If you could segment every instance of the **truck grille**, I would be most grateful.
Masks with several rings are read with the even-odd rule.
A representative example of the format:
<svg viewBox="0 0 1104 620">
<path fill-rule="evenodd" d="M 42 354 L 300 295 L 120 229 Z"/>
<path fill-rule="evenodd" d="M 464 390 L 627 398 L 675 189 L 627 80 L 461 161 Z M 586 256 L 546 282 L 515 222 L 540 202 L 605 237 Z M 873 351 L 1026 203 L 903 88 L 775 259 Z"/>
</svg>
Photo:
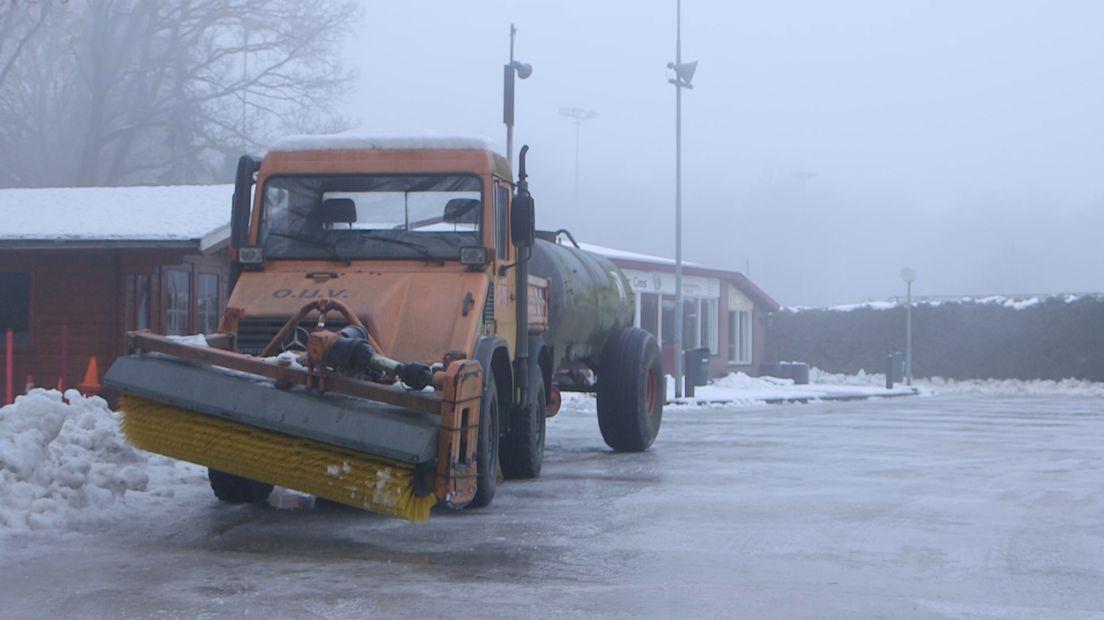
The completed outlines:
<svg viewBox="0 0 1104 620">
<path fill-rule="evenodd" d="M 244 318 L 239 323 L 238 329 L 237 348 L 238 352 L 251 355 L 259 355 L 268 343 L 286 322 L 288 318 Z M 306 338 L 317 326 L 317 318 L 309 318 L 300 322 L 298 332 L 298 340 L 305 348 Z M 346 326 L 347 322 L 341 319 L 326 320 L 326 329 L 337 331 Z"/>
</svg>

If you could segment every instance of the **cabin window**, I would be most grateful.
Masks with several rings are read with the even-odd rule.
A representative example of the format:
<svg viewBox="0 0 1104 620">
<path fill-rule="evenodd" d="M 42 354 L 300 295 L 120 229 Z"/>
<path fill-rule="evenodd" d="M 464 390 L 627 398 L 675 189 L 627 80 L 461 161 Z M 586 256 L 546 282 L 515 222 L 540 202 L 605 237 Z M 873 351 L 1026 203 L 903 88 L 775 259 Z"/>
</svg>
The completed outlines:
<svg viewBox="0 0 1104 620">
<path fill-rule="evenodd" d="M 190 272 L 181 270 L 171 269 L 165 271 L 166 301 L 166 333 L 170 335 L 186 335 L 190 333 L 189 324 L 190 294 Z"/>
<path fill-rule="evenodd" d="M 205 334 L 217 332 L 219 317 L 219 278 L 217 274 L 197 273 L 197 292 L 196 296 L 197 306 L 197 332 Z"/>
<path fill-rule="evenodd" d="M 134 329 L 150 329 L 150 279 L 149 275 L 143 274 L 134 275 Z"/>
<path fill-rule="evenodd" d="M 25 344 L 29 341 L 30 291 L 30 273 L 0 273 L 0 333 L 0 347 L 5 346 L 7 330 L 12 330 L 13 336 L 13 344 Z"/>
</svg>

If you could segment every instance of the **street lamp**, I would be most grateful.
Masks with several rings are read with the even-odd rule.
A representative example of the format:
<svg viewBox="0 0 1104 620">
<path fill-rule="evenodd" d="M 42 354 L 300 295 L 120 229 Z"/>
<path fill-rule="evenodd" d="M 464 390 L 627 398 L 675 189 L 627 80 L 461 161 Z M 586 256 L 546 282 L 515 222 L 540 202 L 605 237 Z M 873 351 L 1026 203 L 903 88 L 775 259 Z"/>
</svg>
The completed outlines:
<svg viewBox="0 0 1104 620">
<path fill-rule="evenodd" d="M 517 28 L 511 23 L 510 28 L 510 62 L 504 66 L 504 109 L 503 116 L 507 129 L 507 158 L 512 168 L 513 144 L 514 106 L 514 93 L 515 73 L 519 79 L 527 79 L 532 74 L 532 65 L 514 60 L 514 44 Z"/>
<path fill-rule="evenodd" d="M 666 68 L 674 70 L 674 77 L 667 80 L 676 87 L 676 226 L 675 230 L 676 240 L 676 290 L 674 355 L 675 361 L 675 398 L 682 398 L 683 356 L 683 334 L 684 330 L 682 276 L 682 262 L 681 247 L 682 243 L 681 212 L 681 93 L 684 88 L 692 89 L 691 81 L 696 69 L 697 61 L 683 63 L 681 56 L 681 0 L 676 0 L 676 61 L 668 64 Z"/>
<path fill-rule="evenodd" d="M 916 278 L 915 272 L 910 268 L 904 268 L 901 272 L 900 277 L 905 281 L 907 286 L 906 309 L 906 358 L 905 363 L 906 385 L 912 386 L 912 340 L 911 317 L 911 284 Z"/>
<path fill-rule="evenodd" d="M 565 107 L 561 107 L 559 111 L 561 115 L 575 120 L 575 174 L 574 203 L 579 204 L 579 164 L 580 142 L 580 128 L 583 121 L 592 119 L 599 116 L 598 112 L 577 107 L 571 108 Z"/>
</svg>

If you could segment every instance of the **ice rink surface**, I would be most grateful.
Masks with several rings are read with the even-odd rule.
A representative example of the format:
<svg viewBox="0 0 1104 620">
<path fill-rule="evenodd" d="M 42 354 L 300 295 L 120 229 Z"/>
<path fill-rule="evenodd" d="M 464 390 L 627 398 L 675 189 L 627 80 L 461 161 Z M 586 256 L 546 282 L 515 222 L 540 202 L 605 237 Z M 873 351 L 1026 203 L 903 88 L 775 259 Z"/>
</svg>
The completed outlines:
<svg viewBox="0 0 1104 620">
<path fill-rule="evenodd" d="M 545 469 L 538 480 L 504 483 L 488 509 L 457 513 L 437 512 L 426 524 L 411 524 L 334 506 L 295 510 L 218 504 L 198 475 L 158 505 L 126 497 L 132 511 L 107 513 L 59 536 L 32 532 L 0 539 L 0 608 L 5 618 L 228 617 L 399 618 L 403 617 L 598 618 L 1104 618 L 1104 401 L 1094 395 L 1030 394 L 953 394 L 872 401 L 736 408 L 669 408 L 654 449 L 642 454 L 613 454 L 602 443 L 590 400 L 575 398 L 572 407 L 550 421 Z"/>
</svg>

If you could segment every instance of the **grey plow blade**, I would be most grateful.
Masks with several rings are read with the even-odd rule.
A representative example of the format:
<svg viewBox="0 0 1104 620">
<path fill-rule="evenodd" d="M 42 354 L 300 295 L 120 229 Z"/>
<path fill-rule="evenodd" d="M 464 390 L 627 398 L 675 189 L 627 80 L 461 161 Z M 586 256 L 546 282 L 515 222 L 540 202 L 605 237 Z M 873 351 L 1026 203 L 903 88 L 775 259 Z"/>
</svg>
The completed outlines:
<svg viewBox="0 0 1104 620">
<path fill-rule="evenodd" d="M 413 411 L 377 402 L 340 395 L 311 392 L 300 389 L 276 389 L 272 381 L 257 376 L 230 372 L 191 362 L 147 355 L 122 357 L 115 361 L 103 379 L 106 386 L 126 393 L 197 412 L 292 436 L 306 438 L 411 464 L 427 463 L 436 457 L 439 418 L 429 413 Z"/>
</svg>

